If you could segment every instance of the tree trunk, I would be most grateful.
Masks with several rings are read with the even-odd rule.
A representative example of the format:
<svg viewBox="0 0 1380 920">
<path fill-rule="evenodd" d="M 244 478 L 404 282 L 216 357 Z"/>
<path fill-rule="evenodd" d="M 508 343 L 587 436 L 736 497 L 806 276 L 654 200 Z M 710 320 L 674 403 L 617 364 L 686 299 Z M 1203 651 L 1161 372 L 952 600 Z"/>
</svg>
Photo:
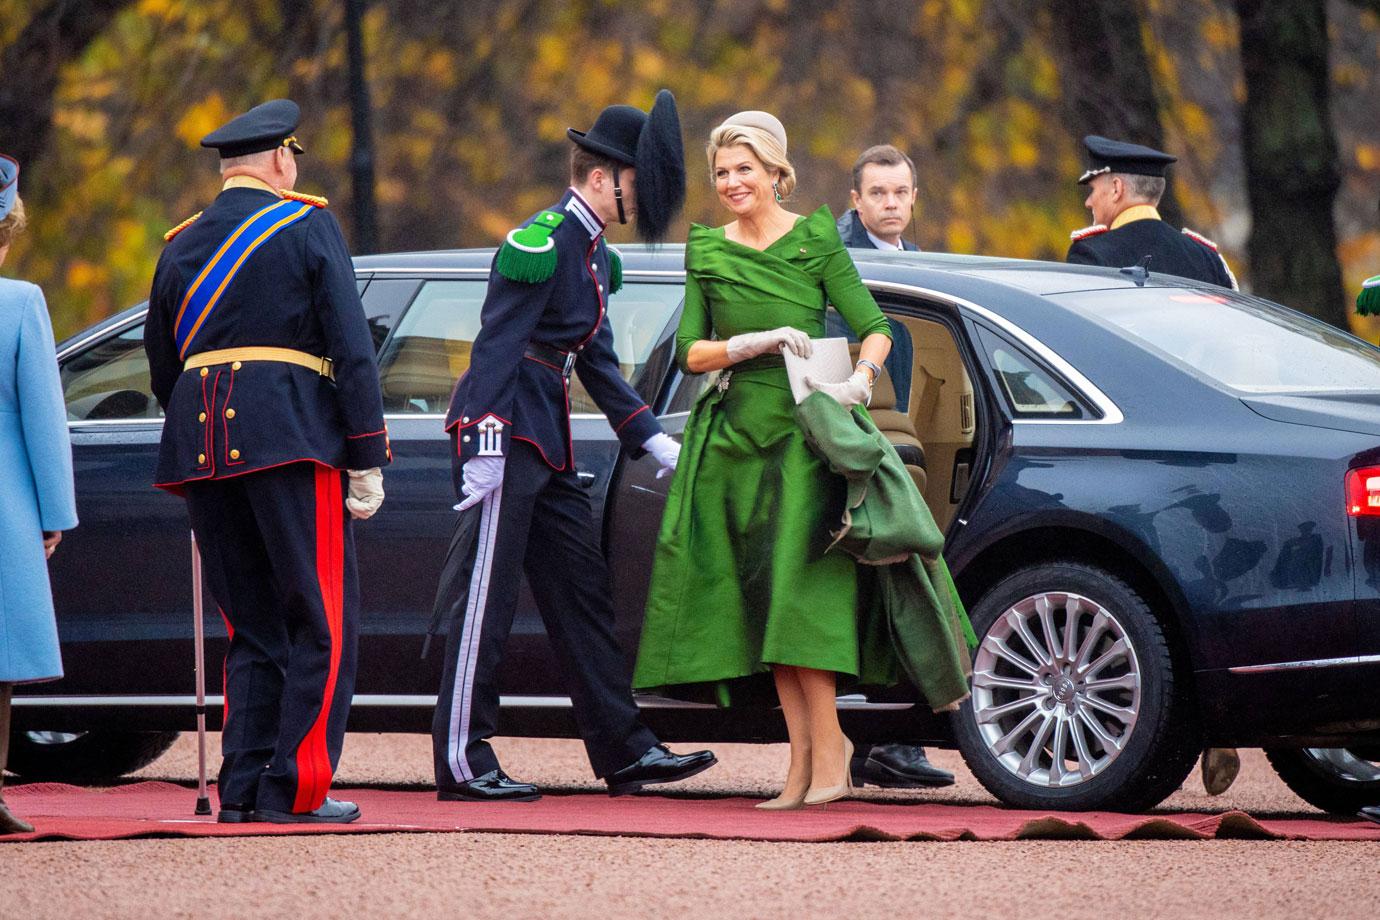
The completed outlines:
<svg viewBox="0 0 1380 920">
<path fill-rule="evenodd" d="M 366 62 L 361 21 L 366 0 L 346 0 L 346 25 L 348 50 L 349 92 L 353 140 L 353 149 L 350 161 L 352 185 L 355 251 L 364 254 L 377 252 L 379 247 L 375 190 L 374 150 L 370 96 L 365 67 Z"/>
<path fill-rule="evenodd" d="M 52 130 L 54 98 L 62 68 L 80 56 L 91 42 L 101 34 L 117 13 L 131 4 L 131 0 L 52 0 L 34 15 L 12 43 L 0 52 L 0 150 L 16 158 L 25 170 L 42 171 L 42 156 Z"/>
<path fill-rule="evenodd" d="M 1246 95 L 1242 111 L 1243 149 L 1252 226 L 1247 248 L 1253 292 L 1318 317 L 1341 328 L 1347 328 L 1347 313 L 1338 259 L 1333 207 L 1341 182 L 1337 141 L 1330 117 L 1330 81 L 1325 0 L 1236 0 Z"/>
<path fill-rule="evenodd" d="M 1060 63 L 1064 120 L 1070 131 L 1080 139 L 1091 133 L 1164 150 L 1165 140 L 1149 60 L 1142 38 L 1142 13 L 1140 0 L 1053 0 L 1048 6 L 1054 48 Z M 1174 226 L 1183 226 L 1183 216 L 1170 181 L 1159 206 L 1160 214 Z"/>
</svg>

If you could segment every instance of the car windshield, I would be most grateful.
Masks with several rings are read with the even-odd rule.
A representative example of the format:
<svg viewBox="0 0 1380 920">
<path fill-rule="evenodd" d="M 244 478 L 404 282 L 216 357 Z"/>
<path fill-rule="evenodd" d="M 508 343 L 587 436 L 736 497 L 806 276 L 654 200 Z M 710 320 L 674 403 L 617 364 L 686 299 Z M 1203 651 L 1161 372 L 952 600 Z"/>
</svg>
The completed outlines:
<svg viewBox="0 0 1380 920">
<path fill-rule="evenodd" d="M 1380 390 L 1380 349 L 1312 318 L 1260 299 L 1228 291 L 1216 292 L 1177 288 L 1139 288 L 1058 294 L 1051 298 L 1138 340 L 1172 362 L 1236 391 L 1255 394 Z"/>
</svg>

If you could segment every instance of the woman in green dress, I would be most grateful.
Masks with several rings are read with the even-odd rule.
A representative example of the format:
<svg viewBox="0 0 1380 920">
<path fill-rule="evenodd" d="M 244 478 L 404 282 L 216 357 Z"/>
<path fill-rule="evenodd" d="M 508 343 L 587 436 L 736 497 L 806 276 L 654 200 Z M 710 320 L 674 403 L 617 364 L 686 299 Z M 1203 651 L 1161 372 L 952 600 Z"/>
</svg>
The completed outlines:
<svg viewBox="0 0 1380 920">
<path fill-rule="evenodd" d="M 847 405 L 863 404 L 891 346 L 888 323 L 861 281 L 826 206 L 804 217 L 782 208 L 796 183 L 780 121 L 765 112 L 743 112 L 713 131 L 707 153 L 718 197 L 735 219 L 721 228 L 692 225 L 686 253 L 686 300 L 677 338 L 677 361 L 688 374 L 722 371 L 716 384 L 700 398 L 687 424 L 682 453 L 660 532 L 634 686 L 682 694 L 710 687 L 721 704 L 729 703 L 770 671 L 790 739 L 790 762 L 783 793 L 758 807 L 782 809 L 830 801 L 848 795 L 851 745 L 840 729 L 836 708 L 838 674 L 863 684 L 894 684 L 897 672 L 882 620 L 861 613 L 858 565 L 843 552 L 824 552 L 843 505 L 843 483 L 810 451 L 795 417 L 782 351 L 808 356 L 811 337 L 823 337 L 827 304 L 832 303 L 862 341 L 858 370 L 844 383 L 815 385 Z"/>
</svg>

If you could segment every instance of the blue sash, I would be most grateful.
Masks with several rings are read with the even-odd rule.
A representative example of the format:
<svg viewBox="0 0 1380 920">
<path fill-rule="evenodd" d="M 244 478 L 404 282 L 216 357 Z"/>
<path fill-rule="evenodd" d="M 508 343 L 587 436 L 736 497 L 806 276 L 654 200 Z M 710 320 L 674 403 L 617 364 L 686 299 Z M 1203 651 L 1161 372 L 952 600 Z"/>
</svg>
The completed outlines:
<svg viewBox="0 0 1380 920">
<path fill-rule="evenodd" d="M 216 307 L 222 295 L 242 266 L 256 249 L 283 229 L 300 220 L 315 209 L 312 204 L 290 199 L 283 199 L 267 206 L 251 215 L 232 232 L 199 273 L 184 297 L 174 325 L 179 358 L 185 359 L 193 338 Z"/>
</svg>

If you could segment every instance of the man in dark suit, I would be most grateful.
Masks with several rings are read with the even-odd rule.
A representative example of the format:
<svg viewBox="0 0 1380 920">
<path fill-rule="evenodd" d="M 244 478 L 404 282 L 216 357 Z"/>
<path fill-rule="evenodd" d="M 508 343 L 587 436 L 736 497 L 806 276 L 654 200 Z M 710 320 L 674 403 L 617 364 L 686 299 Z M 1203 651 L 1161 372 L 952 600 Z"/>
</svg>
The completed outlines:
<svg viewBox="0 0 1380 920">
<path fill-rule="evenodd" d="M 612 595 L 588 492 L 577 480 L 570 431 L 568 379 L 574 370 L 632 456 L 651 452 L 666 473 L 675 469 L 679 448 L 621 374 L 606 316 L 607 298 L 621 287 L 621 260 L 603 241 L 606 224 L 636 216 L 640 237 L 660 240 L 684 199 L 684 166 L 678 117 L 670 92 L 660 92 L 650 115 L 628 105 L 605 108 L 589 132 L 571 131 L 571 186 L 559 201 L 510 233 L 496 255 L 469 368 L 456 386 L 447 418 L 459 515 L 438 590 L 434 621 L 449 623 L 445 668 L 433 724 L 434 769 L 440 801 L 530 801 L 540 796 L 535 785 L 513 781 L 503 772 L 488 740 L 496 730 L 499 705 L 497 678 L 524 571 L 570 690 L 575 719 L 595 773 L 615 796 L 694 775 L 717 762 L 709 750 L 679 756 L 666 749 L 640 721 L 623 655 L 615 639 Z"/>
<path fill-rule="evenodd" d="M 1162 220 L 1156 208 L 1166 188 L 1165 169 L 1177 158 L 1151 148 L 1091 135 L 1083 138 L 1090 165 L 1078 181 L 1090 188 L 1084 204 L 1091 211 L 1095 224 L 1072 233 L 1066 262 L 1120 268 L 1143 265 L 1150 270 L 1236 289 L 1238 285 L 1214 242 L 1190 230 L 1176 231 Z"/>
<path fill-rule="evenodd" d="M 355 678 L 359 603 L 351 519 L 371 517 L 383 500 L 381 467 L 391 460 L 374 349 L 344 238 L 324 199 L 296 194 L 299 108 L 289 100 L 273 100 L 237 117 L 200 142 L 219 152 L 223 188 L 209 208 L 170 231 L 153 280 L 145 337 L 153 391 L 165 413 L 155 485 L 185 496 L 209 586 L 229 628 L 219 822 L 350 822 L 360 817 L 357 806 L 326 797 L 340 754 Z"/>
<path fill-rule="evenodd" d="M 837 226 L 845 245 L 851 248 L 863 248 L 919 251 L 917 244 L 904 239 L 903 235 L 913 218 L 913 209 L 917 188 L 917 175 L 913 161 L 903 152 L 891 145 L 879 145 L 868 148 L 860 155 L 852 169 L 851 209 L 838 219 Z"/>
</svg>

